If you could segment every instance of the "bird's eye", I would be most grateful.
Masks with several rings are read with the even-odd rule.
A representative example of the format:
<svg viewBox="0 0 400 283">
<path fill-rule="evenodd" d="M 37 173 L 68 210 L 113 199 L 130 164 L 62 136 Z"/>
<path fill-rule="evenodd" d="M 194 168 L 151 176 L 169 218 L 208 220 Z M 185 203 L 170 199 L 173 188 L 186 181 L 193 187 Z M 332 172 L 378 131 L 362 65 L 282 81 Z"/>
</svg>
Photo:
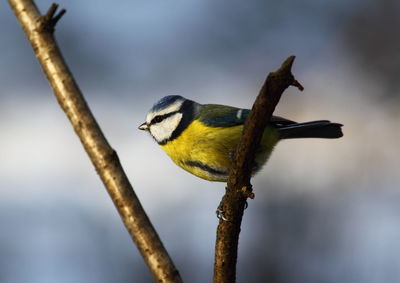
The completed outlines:
<svg viewBox="0 0 400 283">
<path fill-rule="evenodd" d="M 153 122 L 156 123 L 158 123 L 162 121 L 163 119 L 163 117 L 161 116 L 157 116 L 153 118 Z"/>
</svg>

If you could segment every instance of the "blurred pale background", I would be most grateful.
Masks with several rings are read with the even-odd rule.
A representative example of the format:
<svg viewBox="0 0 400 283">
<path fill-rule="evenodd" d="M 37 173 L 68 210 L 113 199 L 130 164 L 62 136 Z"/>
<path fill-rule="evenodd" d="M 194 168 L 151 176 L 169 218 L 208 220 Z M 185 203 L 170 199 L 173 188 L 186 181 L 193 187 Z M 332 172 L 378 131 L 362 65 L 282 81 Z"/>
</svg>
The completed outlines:
<svg viewBox="0 0 400 283">
<path fill-rule="evenodd" d="M 253 180 L 256 198 L 250 201 L 244 218 L 240 240 L 238 282 L 338 282 L 367 283 L 400 282 L 400 178 L 399 174 L 400 106 L 399 94 L 400 54 L 400 2 L 393 0 L 316 1 L 177 1 L 60 1 L 68 11 L 56 28 L 56 36 L 66 59 L 88 102 L 111 144 L 116 149 L 137 193 L 186 282 L 208 282 L 212 280 L 213 254 L 217 221 L 214 213 L 224 191 L 224 184 L 206 182 L 192 176 L 175 166 L 149 136 L 137 129 L 151 105 L 165 94 L 179 94 L 202 103 L 217 103 L 249 108 L 268 72 L 276 69 L 288 55 L 297 55 L 293 73 L 305 87 L 304 93 L 292 88 L 285 92 L 276 113 L 294 120 L 328 119 L 344 124 L 344 138 L 337 140 L 290 140 L 278 145 L 269 163 Z M 39 282 L 152 282 L 152 278 L 125 230 L 107 194 L 67 120 L 57 104 L 28 43 L 5 0 L 0 5 L 0 221 L 0 283 Z M 51 1 L 37 1 L 42 12 L 46 10 Z"/>
</svg>

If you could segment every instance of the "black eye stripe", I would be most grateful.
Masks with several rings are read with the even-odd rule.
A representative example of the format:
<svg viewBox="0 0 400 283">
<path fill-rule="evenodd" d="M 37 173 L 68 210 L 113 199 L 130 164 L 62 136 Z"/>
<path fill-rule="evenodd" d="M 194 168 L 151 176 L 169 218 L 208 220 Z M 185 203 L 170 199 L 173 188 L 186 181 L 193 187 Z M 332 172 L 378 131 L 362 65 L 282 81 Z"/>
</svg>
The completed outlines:
<svg viewBox="0 0 400 283">
<path fill-rule="evenodd" d="M 193 120 L 196 114 L 197 115 L 198 113 L 196 109 L 196 112 L 194 107 L 195 103 L 193 101 L 189 100 L 185 100 L 178 111 L 173 112 L 168 115 L 172 115 L 178 113 L 182 113 L 182 116 L 178 125 L 172 133 L 170 137 L 158 142 L 158 144 L 163 145 L 167 143 L 168 141 L 173 140 L 179 136 L 187 127 Z"/>
<path fill-rule="evenodd" d="M 179 111 L 173 111 L 175 112 L 171 112 L 163 115 L 158 115 L 153 118 L 150 123 L 150 125 L 152 125 L 158 123 L 159 123 L 165 119 L 177 113 L 179 113 Z"/>
</svg>

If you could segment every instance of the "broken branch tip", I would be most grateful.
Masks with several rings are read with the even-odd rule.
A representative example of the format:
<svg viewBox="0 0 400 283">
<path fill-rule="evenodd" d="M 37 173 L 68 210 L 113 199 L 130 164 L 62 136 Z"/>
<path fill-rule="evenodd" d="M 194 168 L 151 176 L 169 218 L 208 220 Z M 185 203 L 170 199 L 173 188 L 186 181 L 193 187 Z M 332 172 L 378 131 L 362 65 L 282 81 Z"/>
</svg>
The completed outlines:
<svg viewBox="0 0 400 283">
<path fill-rule="evenodd" d="M 290 84 L 295 87 L 296 87 L 301 91 L 305 90 L 304 89 L 304 87 L 296 80 L 292 80 L 294 81 Z"/>
</svg>

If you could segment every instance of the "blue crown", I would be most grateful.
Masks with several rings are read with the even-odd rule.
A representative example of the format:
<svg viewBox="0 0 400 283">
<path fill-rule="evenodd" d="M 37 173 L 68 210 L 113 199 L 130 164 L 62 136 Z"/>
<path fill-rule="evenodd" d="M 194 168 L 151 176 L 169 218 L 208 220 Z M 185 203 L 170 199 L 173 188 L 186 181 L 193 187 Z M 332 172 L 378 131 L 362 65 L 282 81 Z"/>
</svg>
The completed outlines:
<svg viewBox="0 0 400 283">
<path fill-rule="evenodd" d="M 166 96 L 161 99 L 156 103 L 155 103 L 151 109 L 151 111 L 157 111 L 165 108 L 170 105 L 174 103 L 178 100 L 185 100 L 182 96 L 176 95 L 168 95 L 170 96 Z"/>
</svg>

